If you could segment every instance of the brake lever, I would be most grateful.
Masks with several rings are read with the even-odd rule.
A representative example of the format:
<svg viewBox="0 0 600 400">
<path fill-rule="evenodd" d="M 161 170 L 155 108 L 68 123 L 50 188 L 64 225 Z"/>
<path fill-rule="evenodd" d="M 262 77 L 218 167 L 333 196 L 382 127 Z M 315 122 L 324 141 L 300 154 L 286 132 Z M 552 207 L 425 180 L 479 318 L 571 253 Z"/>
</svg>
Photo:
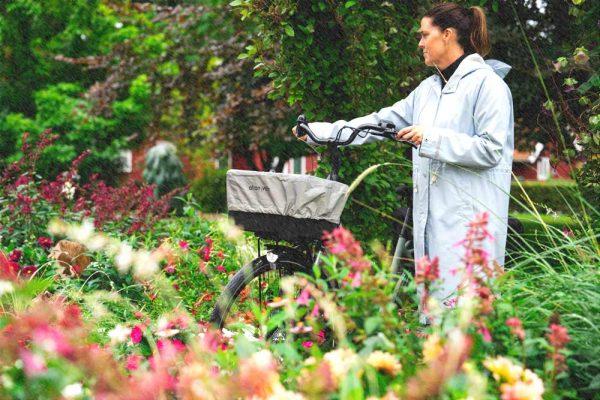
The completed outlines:
<svg viewBox="0 0 600 400">
<path fill-rule="evenodd" d="M 385 133 L 385 137 L 386 136 L 390 139 L 397 142 L 404 143 L 411 145 L 413 148 L 418 149 L 418 146 L 412 142 L 411 141 L 398 139 L 396 137 L 397 132 L 395 130 L 391 131 L 389 130 Z"/>
</svg>

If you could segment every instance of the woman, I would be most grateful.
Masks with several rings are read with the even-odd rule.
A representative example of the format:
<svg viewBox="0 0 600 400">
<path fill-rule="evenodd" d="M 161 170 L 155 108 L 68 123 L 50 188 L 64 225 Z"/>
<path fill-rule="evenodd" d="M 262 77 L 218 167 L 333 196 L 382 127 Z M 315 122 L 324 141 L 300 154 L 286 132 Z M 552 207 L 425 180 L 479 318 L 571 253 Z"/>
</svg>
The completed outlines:
<svg viewBox="0 0 600 400">
<path fill-rule="evenodd" d="M 334 123 L 311 123 L 310 128 L 321 138 L 331 138 L 344 125 L 355 126 L 389 119 L 400 129 L 396 138 L 413 142 L 419 147 L 413 150 L 413 223 L 415 260 L 427 255 L 439 258 L 441 285 L 431 294 L 448 307 L 453 305 L 460 276 L 454 273 L 456 267 L 461 265 L 464 249 L 456 245 L 466 234 L 468 222 L 478 213 L 488 211 L 490 218 L 488 229 L 494 239 L 485 244 L 491 260 L 503 266 L 506 237 L 513 150 L 513 112 L 511 91 L 501 78 L 511 69 L 505 64 L 495 61 L 484 62 L 483 57 L 490 51 L 485 14 L 480 7 L 467 8 L 451 3 L 445 3 L 432 8 L 421 20 L 419 48 L 423 50 L 425 65 L 436 67 L 437 73 L 424 80 L 407 98 L 368 116 Z M 375 135 L 355 139 L 354 144 L 361 144 L 379 140 Z M 345 138 L 350 130 L 344 130 Z"/>
</svg>

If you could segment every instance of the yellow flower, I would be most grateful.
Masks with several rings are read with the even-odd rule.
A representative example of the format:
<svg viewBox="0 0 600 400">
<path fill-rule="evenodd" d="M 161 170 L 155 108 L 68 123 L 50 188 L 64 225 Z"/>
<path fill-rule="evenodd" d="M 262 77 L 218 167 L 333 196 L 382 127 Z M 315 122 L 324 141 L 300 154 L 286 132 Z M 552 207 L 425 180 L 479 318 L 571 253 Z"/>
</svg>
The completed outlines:
<svg viewBox="0 0 600 400">
<path fill-rule="evenodd" d="M 505 383 L 500 386 L 503 400 L 542 400 L 542 395 L 544 392 L 544 388 L 542 380 L 534 373 L 526 368 L 523 372 L 520 380 L 512 384 Z"/>
<path fill-rule="evenodd" d="M 368 357 L 366 362 L 373 367 L 378 370 L 393 376 L 397 375 L 401 370 L 401 365 L 393 355 L 389 353 L 380 351 L 373 351 Z"/>
<path fill-rule="evenodd" d="M 426 363 L 428 363 L 432 361 L 438 357 L 442 353 L 443 349 L 440 338 L 437 334 L 429 335 L 423 345 L 423 358 Z"/>
<path fill-rule="evenodd" d="M 491 371 L 496 381 L 502 380 L 508 383 L 508 384 L 512 384 L 519 380 L 523 372 L 523 367 L 513 364 L 512 361 L 507 358 L 503 357 L 498 357 L 494 359 L 487 358 L 483 363 L 486 368 Z"/>
</svg>

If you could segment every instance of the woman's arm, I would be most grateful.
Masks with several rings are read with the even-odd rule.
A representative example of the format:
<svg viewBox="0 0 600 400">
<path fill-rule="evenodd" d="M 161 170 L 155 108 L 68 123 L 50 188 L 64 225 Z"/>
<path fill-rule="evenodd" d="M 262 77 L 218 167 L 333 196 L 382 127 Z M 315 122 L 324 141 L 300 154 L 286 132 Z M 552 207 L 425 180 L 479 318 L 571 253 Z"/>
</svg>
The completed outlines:
<svg viewBox="0 0 600 400">
<path fill-rule="evenodd" d="M 399 101 L 390 107 L 383 108 L 380 110 L 369 115 L 353 119 L 349 121 L 339 120 L 333 123 L 319 122 L 308 123 L 310 128 L 316 136 L 322 139 L 334 139 L 339 130 L 344 126 L 357 127 L 364 124 L 376 124 L 383 120 L 387 120 L 395 124 L 397 129 L 403 128 L 412 124 L 413 116 L 413 112 L 415 89 L 404 99 Z M 383 137 L 366 134 L 364 136 L 361 134 L 350 144 L 355 145 L 359 145 L 385 139 Z M 339 140 L 346 140 L 350 135 L 352 131 L 350 128 L 346 128 L 341 133 Z M 307 138 L 308 143 L 315 144 L 310 138 Z"/>
<path fill-rule="evenodd" d="M 500 79 L 489 77 L 483 81 L 474 110 L 474 122 L 475 132 L 474 136 L 448 129 L 431 127 L 424 128 L 423 138 L 419 150 L 419 156 L 439 160 L 445 162 L 468 167 L 490 168 L 499 164 L 503 156 L 503 150 L 508 137 L 513 135 L 514 128 L 512 98 L 510 91 L 505 83 Z"/>
</svg>

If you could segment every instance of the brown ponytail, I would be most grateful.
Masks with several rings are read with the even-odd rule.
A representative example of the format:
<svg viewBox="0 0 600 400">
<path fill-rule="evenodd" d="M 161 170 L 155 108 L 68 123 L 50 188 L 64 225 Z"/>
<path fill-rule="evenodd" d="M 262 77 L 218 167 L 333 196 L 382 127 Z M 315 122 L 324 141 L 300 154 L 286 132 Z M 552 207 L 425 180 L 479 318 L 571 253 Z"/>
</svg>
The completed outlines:
<svg viewBox="0 0 600 400">
<path fill-rule="evenodd" d="M 468 9 L 454 3 L 442 3 L 435 6 L 425 14 L 425 17 L 430 17 L 434 25 L 438 26 L 442 30 L 449 28 L 454 28 L 457 33 L 459 43 L 466 53 L 477 53 L 484 57 L 489 53 L 490 49 L 489 36 L 487 28 L 486 17 L 482 8 L 474 6 Z"/>
<path fill-rule="evenodd" d="M 469 9 L 471 13 L 470 43 L 477 53 L 484 57 L 490 52 L 489 34 L 488 34 L 486 18 L 484 11 L 481 7 L 474 6 Z"/>
</svg>

